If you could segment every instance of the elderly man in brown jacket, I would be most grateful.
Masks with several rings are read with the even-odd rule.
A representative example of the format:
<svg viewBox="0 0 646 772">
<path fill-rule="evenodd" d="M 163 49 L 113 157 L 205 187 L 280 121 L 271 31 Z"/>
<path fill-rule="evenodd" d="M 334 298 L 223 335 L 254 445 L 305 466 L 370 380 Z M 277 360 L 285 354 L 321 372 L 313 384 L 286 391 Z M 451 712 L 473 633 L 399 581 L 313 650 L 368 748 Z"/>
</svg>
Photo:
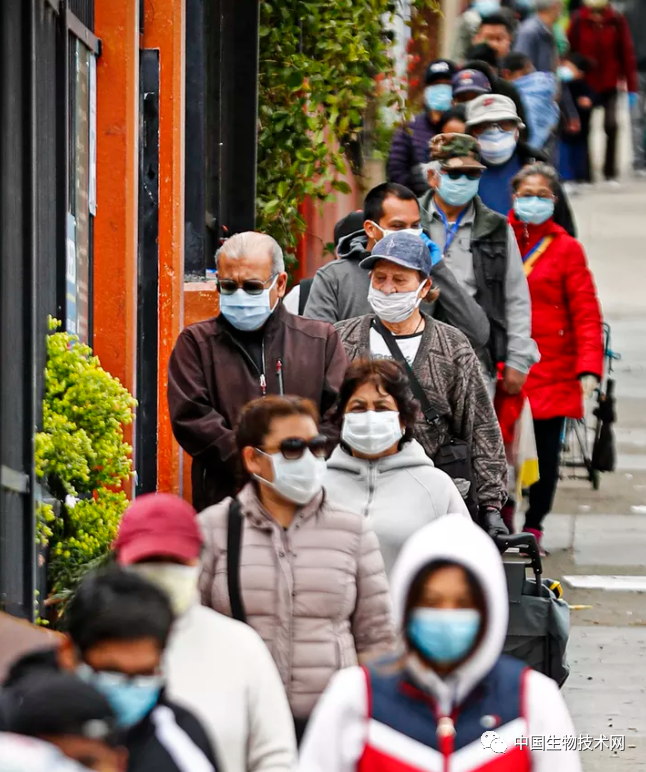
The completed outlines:
<svg viewBox="0 0 646 772">
<path fill-rule="evenodd" d="M 169 362 L 168 400 L 173 431 L 178 442 L 193 457 L 192 474 L 193 505 L 199 511 L 235 493 L 237 489 L 236 448 L 234 432 L 241 408 L 250 400 L 269 394 L 290 394 L 312 399 L 322 416 L 333 406 L 347 366 L 347 360 L 338 334 L 330 324 L 289 314 L 282 306 L 287 284 L 283 253 L 276 241 L 266 234 L 247 232 L 231 237 L 218 252 L 217 263 L 221 313 L 218 317 L 191 325 L 183 330 L 177 341 Z"/>
</svg>

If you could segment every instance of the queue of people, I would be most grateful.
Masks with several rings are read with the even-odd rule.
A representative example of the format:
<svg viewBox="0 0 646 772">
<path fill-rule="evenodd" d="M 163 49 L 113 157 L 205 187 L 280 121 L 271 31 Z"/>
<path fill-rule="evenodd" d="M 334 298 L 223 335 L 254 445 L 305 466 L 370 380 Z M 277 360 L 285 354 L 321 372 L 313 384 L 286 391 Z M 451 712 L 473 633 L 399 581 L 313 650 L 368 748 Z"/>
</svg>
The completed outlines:
<svg viewBox="0 0 646 772">
<path fill-rule="evenodd" d="M 532 123 L 529 137 L 544 129 L 528 96 L 543 79 L 529 54 L 512 53 L 516 22 L 492 0 L 476 0 L 463 20 L 462 32 L 498 54 L 497 64 L 460 68 L 440 59 L 428 66 L 424 112 L 396 136 L 388 170 L 396 177 L 369 190 L 362 209 L 336 225 L 336 258 L 319 270 L 305 291 L 286 304 L 288 278 L 281 246 L 267 234 L 247 232 L 231 236 L 216 254 L 219 315 L 182 330 L 169 361 L 168 399 L 173 433 L 192 460 L 192 505 L 164 493 L 139 497 L 125 512 L 114 547 L 114 564 L 84 578 L 66 610 L 66 633 L 52 649 L 28 654 L 14 664 L 0 692 L 0 745 L 36 757 L 50 749 L 49 769 L 80 768 L 111 772 L 378 772 L 384 769 L 495 768 L 580 772 L 577 752 L 547 754 L 516 743 L 519 737 L 574 734 L 570 716 L 554 681 L 501 654 L 507 630 L 507 587 L 500 556 L 515 522 L 502 514 L 510 493 L 507 458 L 493 399 L 496 390 L 530 404 L 541 478 L 531 486 L 524 526 L 539 541 L 554 498 L 561 435 L 565 418 L 578 418 L 602 376 L 602 319 L 596 292 L 558 174 L 544 153 L 523 141 L 526 119 Z M 502 92 L 521 77 L 531 84 L 514 99 Z M 494 751 L 480 740 L 486 730 L 507 743 Z M 522 41 L 536 24 L 530 14 L 521 26 Z"/>
</svg>

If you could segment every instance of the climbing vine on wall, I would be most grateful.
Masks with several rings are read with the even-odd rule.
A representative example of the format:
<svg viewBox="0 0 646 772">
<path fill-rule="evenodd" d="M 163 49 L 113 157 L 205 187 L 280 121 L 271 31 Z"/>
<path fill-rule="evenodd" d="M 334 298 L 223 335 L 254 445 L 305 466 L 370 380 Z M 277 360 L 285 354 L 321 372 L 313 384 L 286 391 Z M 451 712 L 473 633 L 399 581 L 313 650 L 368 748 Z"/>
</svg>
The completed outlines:
<svg viewBox="0 0 646 772">
<path fill-rule="evenodd" d="M 292 251 L 306 226 L 297 208 L 307 196 L 322 201 L 339 192 L 350 192 L 347 183 L 338 177 L 346 173 L 348 162 L 347 148 L 359 137 L 369 104 L 376 99 L 386 104 L 400 98 L 400 94 L 386 86 L 393 76 L 389 24 L 402 9 L 403 0 L 263 0 L 260 5 L 260 47 L 257 227 L 275 237 L 284 248 Z M 437 0 L 409 0 L 414 15 L 438 6 Z"/>
</svg>

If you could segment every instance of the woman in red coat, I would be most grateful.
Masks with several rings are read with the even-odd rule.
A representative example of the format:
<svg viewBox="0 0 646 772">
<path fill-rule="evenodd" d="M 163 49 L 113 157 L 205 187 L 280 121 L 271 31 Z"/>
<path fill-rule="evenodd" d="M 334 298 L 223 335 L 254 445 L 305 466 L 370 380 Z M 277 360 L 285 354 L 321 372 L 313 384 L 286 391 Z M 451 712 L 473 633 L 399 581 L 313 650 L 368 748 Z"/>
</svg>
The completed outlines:
<svg viewBox="0 0 646 772">
<path fill-rule="evenodd" d="M 532 304 L 532 335 L 538 346 L 541 357 L 540 362 L 532 367 L 524 388 L 529 399 L 534 419 L 540 478 L 530 489 L 524 531 L 533 533 L 539 541 L 542 535 L 542 521 L 551 509 L 557 484 L 560 441 L 565 417 L 577 419 L 583 417 L 583 398 L 591 396 L 601 377 L 603 364 L 602 319 L 594 282 L 581 244 L 552 220 L 559 177 L 552 167 L 544 163 L 536 163 L 523 168 L 513 181 L 514 208 L 508 217 L 516 235 L 528 280 Z"/>
</svg>

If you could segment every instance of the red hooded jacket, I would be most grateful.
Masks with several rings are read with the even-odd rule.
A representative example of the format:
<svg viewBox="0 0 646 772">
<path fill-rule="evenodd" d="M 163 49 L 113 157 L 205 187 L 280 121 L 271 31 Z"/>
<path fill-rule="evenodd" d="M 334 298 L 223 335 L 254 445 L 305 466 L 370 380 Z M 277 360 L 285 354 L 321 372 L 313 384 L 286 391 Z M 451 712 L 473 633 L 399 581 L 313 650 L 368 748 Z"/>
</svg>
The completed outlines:
<svg viewBox="0 0 646 772">
<path fill-rule="evenodd" d="M 535 263 L 528 279 L 532 305 L 532 335 L 540 351 L 541 359 L 530 371 L 524 390 L 529 399 L 534 418 L 539 420 L 560 417 L 581 418 L 583 414 L 582 391 L 578 378 L 585 374 L 593 374 L 600 378 L 603 370 L 602 317 L 594 283 L 581 244 L 550 219 L 541 225 L 528 224 L 518 220 L 512 209 L 509 219 L 517 238 L 521 254 L 525 255 L 546 235 L 554 238 Z"/>
<path fill-rule="evenodd" d="M 598 93 L 616 89 L 619 81 L 625 80 L 629 92 L 638 92 L 636 59 L 630 30 L 626 18 L 609 5 L 601 10 L 601 22 L 594 19 L 591 9 L 583 6 L 572 15 L 568 35 L 571 51 L 583 55 L 591 61 L 592 68 L 586 75 L 586 81 L 591 88 Z"/>
</svg>

